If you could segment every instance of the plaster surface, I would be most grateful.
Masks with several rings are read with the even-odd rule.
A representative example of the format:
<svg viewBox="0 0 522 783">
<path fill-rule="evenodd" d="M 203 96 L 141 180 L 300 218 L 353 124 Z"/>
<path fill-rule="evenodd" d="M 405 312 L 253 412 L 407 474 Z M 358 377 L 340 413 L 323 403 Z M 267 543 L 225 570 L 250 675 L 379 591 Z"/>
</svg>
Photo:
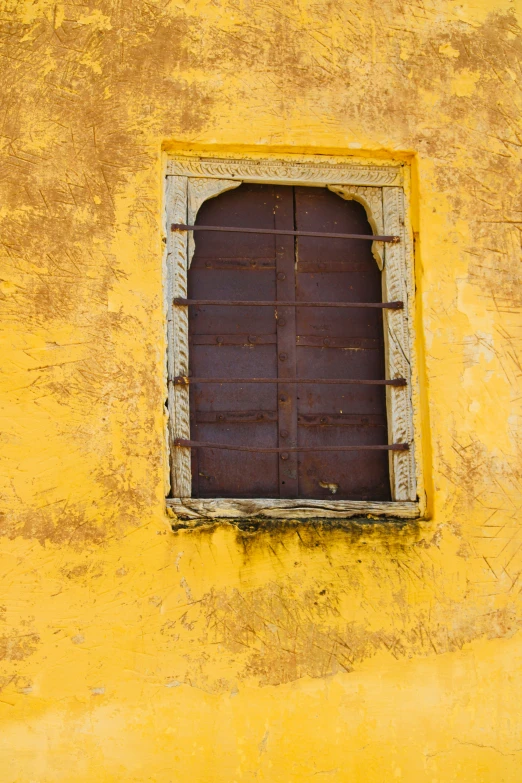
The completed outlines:
<svg viewBox="0 0 522 783">
<path fill-rule="evenodd" d="M 259 0 L 100 0 L 86 4 L 45 0 L 4 0 L 2 4 L 0 173 L 0 285 L 2 378 L 0 596 L 0 764 L 2 783 L 234 783 L 327 781 L 333 783 L 518 783 L 522 776 L 522 582 L 522 539 L 520 250 L 522 126 L 520 0 Z M 248 531 L 227 523 L 173 532 L 165 507 L 165 333 L 162 280 L 163 179 L 169 153 L 233 157 L 406 162 L 410 165 L 417 294 L 416 322 L 428 520 L 398 526 L 362 519 L 338 530 L 321 523 Z"/>
</svg>

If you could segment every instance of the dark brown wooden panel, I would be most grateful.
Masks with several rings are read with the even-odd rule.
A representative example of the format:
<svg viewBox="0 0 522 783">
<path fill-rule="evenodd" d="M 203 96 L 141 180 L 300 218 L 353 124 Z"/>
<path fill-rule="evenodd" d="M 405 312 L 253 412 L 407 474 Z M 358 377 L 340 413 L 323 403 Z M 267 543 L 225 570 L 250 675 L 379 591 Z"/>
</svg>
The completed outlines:
<svg viewBox="0 0 522 783">
<path fill-rule="evenodd" d="M 229 410 L 233 406 L 235 411 L 242 412 L 257 408 L 277 412 L 277 387 L 266 384 L 259 385 L 251 384 L 215 384 L 207 383 L 205 384 L 195 384 L 190 386 L 190 396 L 194 398 L 195 404 L 195 411 L 215 411 L 220 412 Z M 192 439 L 196 439 L 196 431 Z"/>
<path fill-rule="evenodd" d="M 323 308 L 297 308 L 297 376 L 304 377 L 379 379 L 385 377 L 382 314 L 375 310 L 355 310 Z M 302 384 L 298 390 L 298 442 L 300 446 L 375 445 L 387 443 L 385 390 L 377 387 L 321 386 Z M 354 240 L 327 240 L 300 237 L 297 241 L 296 296 L 298 301 L 356 301 L 382 302 L 381 276 L 368 243 Z M 299 496 L 307 498 L 366 499 L 385 500 L 390 498 L 388 458 L 385 452 L 338 453 L 304 452 L 299 457 Z M 297 230 L 371 234 L 364 208 L 356 202 L 343 200 L 326 189 L 296 187 L 295 192 Z M 353 343 L 353 350 L 341 350 L 334 346 Z M 364 416 L 372 416 L 373 427 L 360 421 Z"/>
<path fill-rule="evenodd" d="M 273 308 L 257 307 L 210 306 L 191 306 L 189 312 L 190 374 L 196 377 L 277 377 L 278 367 L 276 321 Z M 274 236 L 199 232 L 195 234 L 195 253 L 188 275 L 188 289 L 190 298 L 234 300 L 275 300 L 277 295 L 276 262 L 280 240 Z M 196 440 L 237 445 L 274 447 L 278 445 L 278 412 L 277 385 L 230 384 L 206 383 L 191 386 L 191 437 Z M 193 461 L 193 495 L 201 497 L 279 497 L 279 458 L 277 454 L 244 453 L 214 449 L 198 449 Z M 292 190 L 269 186 L 243 185 L 206 202 L 199 211 L 197 222 L 202 224 L 276 228 L 276 210 L 282 193 L 291 206 L 289 216 L 293 226 Z"/>
<path fill-rule="evenodd" d="M 274 221 L 275 191 L 284 189 L 268 185 L 243 184 L 239 187 L 207 201 L 202 205 L 198 213 L 196 223 L 200 225 L 205 225 L 264 228 L 275 228 Z M 196 252 L 191 266 L 205 266 L 205 261 L 222 258 L 233 259 L 275 259 L 275 235 L 210 232 L 194 232 Z"/>
<path fill-rule="evenodd" d="M 195 232 L 195 255 L 189 273 L 188 298 L 252 301 L 252 306 L 190 305 L 190 375 L 201 378 L 337 378 L 384 379 L 383 313 L 379 310 L 311 307 L 256 307 L 255 301 L 276 300 L 303 302 L 381 302 L 381 277 L 367 241 L 235 233 Z M 382 445 L 388 443 L 384 387 L 307 384 L 195 383 L 190 387 L 192 440 L 250 447 L 339 447 L 355 445 Z M 390 498 L 387 452 L 313 452 L 270 454 L 203 448 L 193 450 L 193 494 L 200 497 L 277 497 L 386 500 Z M 205 203 L 198 214 L 198 224 L 364 234 L 372 234 L 363 207 L 321 188 L 244 185 Z"/>
<path fill-rule="evenodd" d="M 216 449 L 199 449 L 198 497 L 279 497 L 278 480 L 278 454 L 248 453 Z M 272 447 L 277 444 L 277 422 L 267 422 L 238 424 L 216 423 L 197 423 L 198 439 L 209 442 L 249 445 L 255 444 L 261 447 Z"/>
</svg>

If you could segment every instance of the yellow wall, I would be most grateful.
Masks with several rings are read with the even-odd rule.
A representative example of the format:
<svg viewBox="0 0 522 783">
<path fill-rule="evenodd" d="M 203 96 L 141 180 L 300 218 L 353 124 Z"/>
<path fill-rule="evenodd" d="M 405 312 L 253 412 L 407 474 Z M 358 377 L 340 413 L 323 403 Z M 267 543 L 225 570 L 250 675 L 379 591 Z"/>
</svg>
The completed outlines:
<svg viewBox="0 0 522 783">
<path fill-rule="evenodd" d="M 3 501 L 0 584 L 0 783 L 189 783 L 355 783 L 517 782 L 522 780 L 522 565 L 520 425 L 522 406 L 520 246 L 522 129 L 520 0 L 103 0 L 90 5 L 53 0 L 3 0 L 2 7 L 1 199 L 2 424 L 0 453 Z M 161 258 L 162 179 L 167 150 L 205 151 L 210 154 L 336 155 L 408 160 L 413 170 L 425 465 L 431 519 L 401 527 L 354 524 L 347 530 L 293 525 L 249 534 L 229 525 L 172 533 L 164 507 L 164 336 Z"/>
</svg>

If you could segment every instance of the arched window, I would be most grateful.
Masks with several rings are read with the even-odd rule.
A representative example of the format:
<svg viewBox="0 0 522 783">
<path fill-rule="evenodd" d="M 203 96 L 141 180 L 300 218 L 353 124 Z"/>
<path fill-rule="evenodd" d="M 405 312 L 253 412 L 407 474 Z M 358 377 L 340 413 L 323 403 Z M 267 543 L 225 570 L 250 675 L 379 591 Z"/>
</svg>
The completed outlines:
<svg viewBox="0 0 522 783">
<path fill-rule="evenodd" d="M 167 239 L 168 410 L 171 481 L 167 504 L 180 520 L 227 517 L 345 517 L 359 514 L 411 518 L 423 513 L 422 475 L 414 454 L 421 448 L 418 421 L 413 323 L 414 275 L 404 187 L 408 172 L 397 164 L 378 166 L 176 157 L 168 162 L 166 201 Z"/>
<path fill-rule="evenodd" d="M 197 379 L 190 386 L 190 440 L 253 449 L 249 452 L 203 446 L 192 448 L 192 497 L 344 499 L 348 500 L 391 500 L 387 451 L 342 451 L 346 447 L 387 444 L 385 386 L 345 384 L 342 380 L 379 380 L 385 377 L 382 309 L 325 306 L 319 304 L 382 302 L 381 273 L 372 254 L 371 242 L 354 239 L 195 231 L 195 252 L 188 275 L 188 298 L 197 301 L 213 300 L 246 301 L 253 305 L 195 304 L 189 309 L 189 375 Z M 244 184 L 205 202 L 198 213 L 196 225 L 291 230 L 322 233 L 372 234 L 363 205 L 345 200 L 324 188 Z M 257 301 L 292 302 L 296 305 L 256 305 Z M 260 448 L 281 448 L 280 452 L 262 452 Z M 278 378 L 279 383 L 254 381 Z"/>
</svg>

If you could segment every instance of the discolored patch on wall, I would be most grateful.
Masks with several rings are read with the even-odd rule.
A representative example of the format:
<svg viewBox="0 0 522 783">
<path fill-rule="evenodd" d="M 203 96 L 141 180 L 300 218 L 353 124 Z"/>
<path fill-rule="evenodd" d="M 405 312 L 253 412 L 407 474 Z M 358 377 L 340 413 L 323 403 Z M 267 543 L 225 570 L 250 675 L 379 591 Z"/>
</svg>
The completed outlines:
<svg viewBox="0 0 522 783">
<path fill-rule="evenodd" d="M 5 528 L 1 531 L 4 536 L 14 539 L 18 536 L 34 539 L 44 546 L 48 543 L 62 545 L 80 550 L 87 544 L 99 545 L 105 540 L 108 534 L 106 527 L 100 525 L 95 514 L 89 515 L 77 509 L 68 511 L 62 515 L 49 511 L 32 512 L 13 519 L 9 528 Z"/>
<path fill-rule="evenodd" d="M 35 652 L 40 641 L 39 636 L 35 633 L 31 633 L 0 635 L 0 660 L 7 661 L 21 661 L 30 656 Z"/>
<path fill-rule="evenodd" d="M 185 646 L 187 635 L 194 640 L 188 647 L 193 650 L 196 639 L 201 654 L 188 656 L 177 676 L 193 686 L 216 692 L 229 689 L 230 682 L 245 680 L 264 686 L 296 681 L 303 677 L 322 678 L 332 676 L 339 672 L 355 672 L 363 662 L 381 652 L 396 659 L 438 655 L 459 650 L 476 639 L 508 638 L 521 629 L 522 622 L 514 609 L 502 609 L 482 613 L 480 609 L 447 601 L 437 610 L 423 606 L 414 613 L 408 612 L 406 594 L 396 593 L 396 602 L 378 602 L 376 606 L 361 583 L 357 586 L 342 578 L 308 589 L 290 579 L 272 583 L 252 591 L 226 590 L 213 591 L 199 599 L 197 607 L 186 609 L 179 624 L 172 622 L 166 632 Z M 362 603 L 364 621 L 351 620 L 346 616 L 358 612 L 346 608 L 349 600 Z M 377 617 L 384 603 L 389 603 L 390 622 L 383 627 Z M 225 660 L 229 677 L 216 679 L 215 672 L 223 669 Z M 452 621 L 446 621 L 450 612 Z"/>
<path fill-rule="evenodd" d="M 355 522 L 353 536 L 345 531 L 309 526 L 248 533 L 239 587 L 212 588 L 202 594 L 192 594 L 176 619 L 172 617 L 161 631 L 178 648 L 185 651 L 183 665 L 176 670 L 177 678 L 209 692 L 227 691 L 233 682 L 244 680 L 264 686 L 296 681 L 303 677 L 326 678 L 342 671 L 352 672 L 379 653 L 398 659 L 432 656 L 456 651 L 478 639 L 508 638 L 522 628 L 522 620 L 513 600 L 498 608 L 492 608 L 489 596 L 469 601 L 471 586 L 464 570 L 453 572 L 450 580 L 443 579 L 450 552 L 462 556 L 462 533 L 458 524 L 441 526 L 440 530 L 399 532 L 383 524 L 373 527 Z M 184 551 L 195 541 L 198 550 L 213 549 L 210 530 L 201 528 L 181 534 Z M 248 583 L 261 581 L 261 585 L 252 588 Z M 245 532 L 237 531 L 238 544 Z M 214 674 L 226 670 L 227 677 Z M 190 586 L 190 577 L 184 578 L 186 586 Z"/>
</svg>

